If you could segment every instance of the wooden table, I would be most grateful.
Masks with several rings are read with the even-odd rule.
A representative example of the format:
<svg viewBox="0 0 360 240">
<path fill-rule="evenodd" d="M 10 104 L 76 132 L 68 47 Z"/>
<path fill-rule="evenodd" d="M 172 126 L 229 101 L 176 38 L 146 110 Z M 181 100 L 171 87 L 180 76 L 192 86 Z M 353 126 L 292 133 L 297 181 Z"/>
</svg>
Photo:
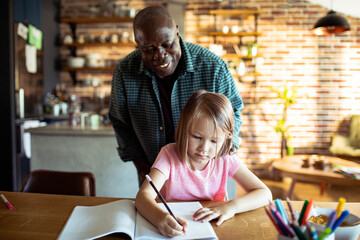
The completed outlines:
<svg viewBox="0 0 360 240">
<path fill-rule="evenodd" d="M 74 207 L 78 205 L 86 206 L 90 206 L 102 204 L 117 200 L 120 198 L 89 197 L 42 194 L 23 193 L 15 192 L 0 192 L 3 193 L 15 209 L 9 210 L 4 203 L 0 203 L 0 239 L 14 240 L 29 239 L 56 239 L 67 221 Z M 212 224 L 217 235 L 221 240 L 234 239 L 277 239 L 277 233 L 275 228 L 267 217 L 263 208 L 260 208 L 255 210 L 239 214 L 225 222 L 219 226 L 215 226 L 213 221 Z M 360 203 L 345 203 L 344 208 L 356 215 L 360 215 Z M 315 202 L 314 206 L 336 208 L 337 202 Z M 303 202 L 299 201 L 292 201 L 295 210 L 300 211 L 302 206 Z M 107 236 L 106 239 L 130 239 L 120 235 Z M 216 203 L 205 201 L 201 202 L 205 207 Z"/>
<path fill-rule="evenodd" d="M 290 188 L 288 192 L 288 196 L 290 199 L 297 181 L 316 183 L 320 183 L 320 189 L 322 195 L 326 184 L 330 184 L 346 186 L 351 186 L 360 187 L 360 181 L 352 178 L 346 177 L 340 174 L 333 172 L 331 167 L 325 170 L 318 170 L 311 166 L 308 168 L 302 168 L 303 159 L 312 157 L 310 155 L 295 155 L 291 156 L 288 156 L 282 159 L 275 160 L 272 165 L 273 169 L 278 172 L 283 177 L 288 177 L 292 178 L 292 182 Z M 350 167 L 356 167 L 360 168 L 360 164 L 335 157 L 325 156 L 318 156 L 322 159 L 332 164 L 345 166 Z"/>
</svg>

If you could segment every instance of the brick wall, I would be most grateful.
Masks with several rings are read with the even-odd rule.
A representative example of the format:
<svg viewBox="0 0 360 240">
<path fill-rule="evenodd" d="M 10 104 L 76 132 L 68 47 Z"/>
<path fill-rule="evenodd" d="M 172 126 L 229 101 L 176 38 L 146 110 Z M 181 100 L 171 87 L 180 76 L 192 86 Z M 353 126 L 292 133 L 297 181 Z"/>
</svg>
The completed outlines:
<svg viewBox="0 0 360 240">
<path fill-rule="evenodd" d="M 257 77 L 257 85 L 251 84 L 252 79 L 235 79 L 245 104 L 245 108 L 242 114 L 243 125 L 241 130 L 243 138 L 239 153 L 247 162 L 256 164 L 263 163 L 280 156 L 280 137 L 274 130 L 277 121 L 281 119 L 282 105 L 270 88 L 280 89 L 287 84 L 298 87 L 300 97 L 294 105 L 288 110 L 288 120 L 293 143 L 296 154 L 314 153 L 321 154 L 329 154 L 328 148 L 330 143 L 331 135 L 337 132 L 344 134 L 348 132 L 349 116 L 360 113 L 360 19 L 349 16 L 345 16 L 350 23 L 352 30 L 339 35 L 326 37 L 314 36 L 309 30 L 320 17 L 325 16 L 328 10 L 319 5 L 315 5 L 303 0 L 294 1 L 278 0 L 231 0 L 233 8 L 248 7 L 256 7 L 263 12 L 259 18 L 258 31 L 262 33 L 258 40 L 264 63 L 257 69 L 263 76 Z M 206 46 L 213 41 L 206 34 L 207 30 L 212 27 L 213 20 L 208 14 L 208 10 L 216 8 L 218 3 L 205 0 L 189 0 L 187 6 L 186 21 L 186 40 Z M 62 14 L 66 14 L 75 8 L 74 4 L 89 4 L 97 1 L 78 1 L 62 0 Z M 131 1 L 131 5 L 141 8 L 150 4 L 154 4 L 154 1 Z M 166 1 L 156 1 L 160 4 Z M 119 3 L 128 1 L 115 1 Z"/>
<path fill-rule="evenodd" d="M 315 5 L 303 0 L 296 1 L 274 0 L 234 0 L 230 2 L 234 8 L 249 7 L 256 7 L 263 12 L 259 17 L 258 30 L 263 34 L 257 39 L 260 47 L 259 51 L 263 56 L 265 63 L 257 68 L 262 74 L 257 80 L 257 84 L 246 83 L 246 78 L 241 82 L 237 79 L 238 87 L 246 105 L 242 115 L 243 125 L 241 131 L 243 135 L 243 140 L 239 154 L 250 162 L 263 163 L 280 156 L 280 136 L 274 131 L 277 121 L 281 119 L 282 111 L 282 105 L 270 88 L 282 89 L 285 84 L 292 86 L 298 86 L 299 96 L 296 103 L 288 111 L 288 120 L 293 143 L 296 154 L 314 153 L 321 154 L 330 154 L 328 150 L 332 133 L 347 134 L 350 116 L 354 114 L 360 114 L 360 19 L 345 15 L 351 26 L 351 31 L 336 36 L 324 37 L 314 36 L 309 30 L 320 17 L 325 16 L 328 10 L 319 5 Z M 213 7 L 208 1 L 189 1 L 186 19 L 187 39 L 200 43 L 207 44 L 208 39 L 200 38 L 196 35 L 196 26 L 205 27 L 213 20 L 206 13 Z"/>
</svg>

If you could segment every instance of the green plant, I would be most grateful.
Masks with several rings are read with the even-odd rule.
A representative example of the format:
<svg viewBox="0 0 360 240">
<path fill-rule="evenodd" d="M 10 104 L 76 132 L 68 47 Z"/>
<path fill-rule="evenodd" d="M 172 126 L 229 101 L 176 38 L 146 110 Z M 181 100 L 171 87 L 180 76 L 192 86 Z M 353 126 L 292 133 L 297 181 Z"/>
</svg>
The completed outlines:
<svg viewBox="0 0 360 240">
<path fill-rule="evenodd" d="M 291 105 L 295 104 L 296 100 L 298 97 L 298 88 L 297 86 L 293 87 L 290 87 L 290 86 L 286 84 L 281 90 L 274 89 L 273 87 L 270 87 L 271 91 L 276 93 L 277 94 L 277 98 L 280 99 L 283 105 L 283 109 L 281 121 L 280 119 L 275 127 L 276 132 L 281 134 L 281 157 L 285 156 L 284 155 L 285 150 L 288 156 L 293 154 L 293 147 L 291 143 L 291 136 L 289 132 L 290 127 L 292 127 L 291 125 L 287 125 L 287 113 L 288 109 Z"/>
</svg>

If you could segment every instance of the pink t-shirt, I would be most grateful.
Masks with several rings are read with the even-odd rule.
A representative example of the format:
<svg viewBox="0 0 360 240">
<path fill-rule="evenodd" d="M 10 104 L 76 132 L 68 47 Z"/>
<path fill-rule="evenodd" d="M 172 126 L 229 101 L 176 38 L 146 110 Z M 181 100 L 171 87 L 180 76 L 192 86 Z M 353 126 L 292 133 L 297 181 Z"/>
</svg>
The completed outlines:
<svg viewBox="0 0 360 240">
<path fill-rule="evenodd" d="M 160 192 L 166 200 L 183 200 L 187 201 L 194 200 L 225 200 L 226 194 L 227 178 L 233 176 L 241 163 L 239 159 L 236 155 L 227 155 L 218 159 L 215 166 L 214 170 L 212 171 L 215 162 L 213 158 L 206 167 L 206 168 L 200 171 L 195 171 L 188 168 L 184 161 L 182 161 L 178 153 L 176 143 L 170 143 L 162 148 L 155 161 L 152 167 L 158 169 L 166 176 L 166 180 Z"/>
</svg>

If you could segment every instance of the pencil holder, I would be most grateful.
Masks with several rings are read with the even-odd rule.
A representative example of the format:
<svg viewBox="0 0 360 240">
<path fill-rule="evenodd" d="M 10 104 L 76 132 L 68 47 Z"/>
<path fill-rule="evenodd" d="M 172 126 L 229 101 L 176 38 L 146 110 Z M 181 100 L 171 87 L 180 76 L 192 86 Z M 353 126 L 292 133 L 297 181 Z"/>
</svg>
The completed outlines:
<svg viewBox="0 0 360 240">
<path fill-rule="evenodd" d="M 299 238 L 297 237 L 292 238 L 281 235 L 278 235 L 278 240 L 299 240 Z M 324 240 L 335 240 L 335 235 L 336 234 L 332 233 L 326 237 L 325 238 Z M 322 232 L 318 232 L 318 234 L 320 233 Z M 310 237 L 309 239 L 311 239 Z"/>
<path fill-rule="evenodd" d="M 360 224 L 354 224 L 360 221 L 360 218 L 350 213 L 344 220 L 347 226 L 341 226 L 337 227 L 334 233 L 336 240 L 357 240 L 359 236 L 360 232 Z M 322 208 L 316 207 L 311 210 L 310 216 L 316 216 L 316 217 L 322 214 L 328 217 L 329 217 L 331 213 L 334 209 L 326 208 Z M 318 224 L 311 221 L 309 221 L 309 224 L 313 225 L 317 231 L 317 232 L 322 231 L 324 231 L 325 227 L 326 226 L 322 224 Z"/>
</svg>

